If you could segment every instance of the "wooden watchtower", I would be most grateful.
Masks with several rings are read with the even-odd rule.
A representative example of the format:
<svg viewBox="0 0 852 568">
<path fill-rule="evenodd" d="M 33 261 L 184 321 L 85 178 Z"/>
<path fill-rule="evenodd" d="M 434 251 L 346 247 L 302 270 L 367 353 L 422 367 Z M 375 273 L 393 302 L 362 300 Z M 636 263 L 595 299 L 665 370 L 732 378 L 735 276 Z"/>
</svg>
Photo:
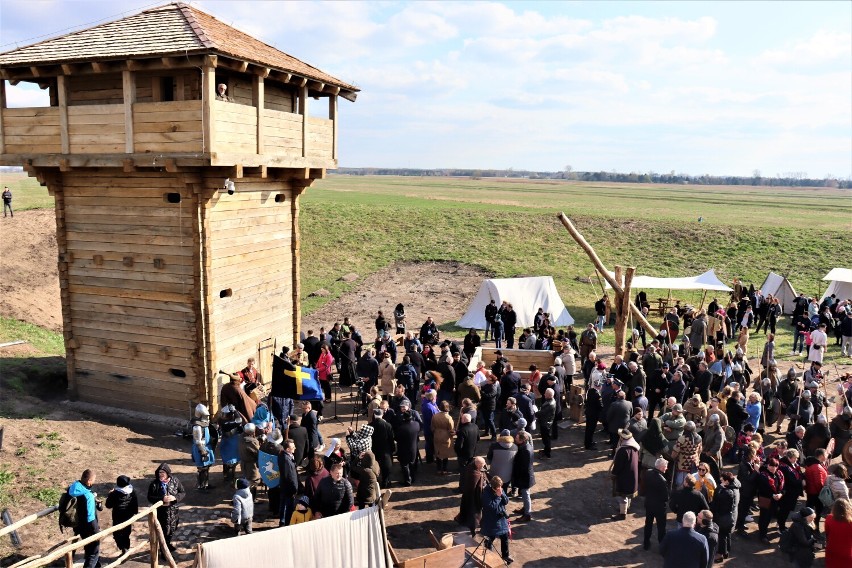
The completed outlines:
<svg viewBox="0 0 852 568">
<path fill-rule="evenodd" d="M 337 167 L 338 96 L 354 101 L 358 89 L 233 28 L 189 5 L 172 3 L 116 21 L 0 54 L 0 165 L 21 165 L 54 194 L 59 256 L 58 262 L 70 394 L 89 402 L 169 415 L 185 415 L 189 402 L 204 401 L 218 407 L 217 369 L 240 370 L 248 356 L 260 355 L 259 365 L 271 361 L 272 344 L 292 344 L 299 336 L 300 299 L 299 195 L 327 169 Z M 50 92 L 50 107 L 6 108 L 5 82 L 33 82 Z M 310 99 L 323 100 L 322 118 L 308 114 Z M 227 85 L 226 97 L 216 95 L 219 84 Z"/>
</svg>

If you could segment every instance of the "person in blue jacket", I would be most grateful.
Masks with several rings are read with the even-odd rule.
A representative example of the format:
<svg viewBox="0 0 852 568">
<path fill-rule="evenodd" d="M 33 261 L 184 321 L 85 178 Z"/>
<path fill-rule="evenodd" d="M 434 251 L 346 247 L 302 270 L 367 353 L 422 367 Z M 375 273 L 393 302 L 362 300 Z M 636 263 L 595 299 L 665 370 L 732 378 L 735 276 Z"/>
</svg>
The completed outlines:
<svg viewBox="0 0 852 568">
<path fill-rule="evenodd" d="M 195 416 L 192 421 L 192 430 L 193 444 L 191 452 L 193 461 L 198 470 L 197 477 L 197 489 L 204 491 L 214 488 L 209 483 L 209 471 L 210 467 L 215 461 L 214 451 L 210 446 L 211 439 L 210 432 L 210 414 L 208 408 L 202 404 L 198 404 L 195 409 L 194 414 Z"/>
<path fill-rule="evenodd" d="M 85 539 L 99 532 L 99 526 L 97 512 L 102 509 L 102 504 L 97 499 L 91 488 L 95 481 L 96 475 L 92 470 L 86 469 L 82 474 L 80 479 L 71 484 L 67 490 L 69 495 L 77 499 L 77 525 L 74 529 L 74 534 L 79 535 L 81 539 Z M 96 540 L 84 546 L 84 568 L 95 568 L 100 566 L 99 555 L 99 549 L 100 541 Z"/>
<path fill-rule="evenodd" d="M 481 531 L 485 538 L 485 545 L 488 549 L 492 549 L 494 539 L 499 538 L 501 542 L 501 552 L 503 560 L 508 565 L 515 560 L 509 555 L 509 531 L 506 508 L 508 504 L 508 497 L 503 490 L 503 480 L 498 476 L 493 476 L 482 492 L 482 516 L 480 524 Z"/>
<path fill-rule="evenodd" d="M 707 568 L 713 560 L 709 558 L 709 549 L 706 537 L 695 531 L 696 515 L 693 511 L 687 511 L 682 517 L 682 527 L 669 531 L 665 536 L 660 545 L 660 553 L 664 558 L 663 568 Z"/>
</svg>

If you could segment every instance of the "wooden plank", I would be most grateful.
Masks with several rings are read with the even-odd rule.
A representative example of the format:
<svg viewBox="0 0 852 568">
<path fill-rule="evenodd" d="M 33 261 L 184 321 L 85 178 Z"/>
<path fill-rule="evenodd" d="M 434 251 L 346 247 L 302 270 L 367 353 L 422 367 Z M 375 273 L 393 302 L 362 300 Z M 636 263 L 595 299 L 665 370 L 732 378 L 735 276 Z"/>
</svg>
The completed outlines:
<svg viewBox="0 0 852 568">
<path fill-rule="evenodd" d="M 134 73 L 129 70 L 124 70 L 122 74 L 124 117 L 125 141 L 125 153 L 134 153 L 133 106 L 136 100 L 136 78 Z"/>
<path fill-rule="evenodd" d="M 33 125 L 29 123 L 25 125 L 17 125 L 11 126 L 7 125 L 4 130 L 6 135 L 23 136 L 35 135 L 56 137 L 59 131 L 56 125 Z"/>
<path fill-rule="evenodd" d="M 112 289 L 124 292 L 136 292 L 141 293 L 156 292 L 178 294 L 184 294 L 191 293 L 193 286 L 190 278 L 188 282 L 175 281 L 169 282 L 161 282 L 141 280 L 134 280 L 123 278 L 110 278 L 106 276 L 116 275 L 114 272 L 104 275 L 82 277 L 74 274 L 68 274 L 69 286 L 80 285 L 86 285 Z M 171 280 L 182 280 L 186 277 L 172 276 Z"/>
<path fill-rule="evenodd" d="M 109 407 L 115 407 L 147 413 L 179 417 L 185 417 L 188 410 L 188 402 L 198 400 L 189 397 L 185 400 L 170 400 L 166 398 L 159 398 L 148 396 L 135 396 L 128 398 L 126 389 L 112 387 L 98 383 L 90 382 L 90 384 L 81 384 L 78 393 L 79 400 Z"/>
<path fill-rule="evenodd" d="M 4 80 L 0 80 L 0 154 L 5 154 L 5 125 L 7 112 L 6 111 L 6 104 L 7 104 L 5 87 L 6 81 Z"/>
<path fill-rule="evenodd" d="M 191 362 L 187 359 L 180 361 L 176 360 L 169 362 L 160 361 L 142 360 L 131 358 L 126 350 L 115 350 L 111 349 L 107 354 L 82 352 L 78 353 L 76 368 L 111 374 L 117 374 L 129 377 L 143 377 L 149 383 L 146 389 L 150 391 L 180 395 L 192 390 L 197 382 L 193 372 Z M 177 369 L 186 373 L 186 377 L 178 377 L 171 374 L 170 369 Z M 123 383 L 126 379 L 116 379 Z"/>
<path fill-rule="evenodd" d="M 120 103 L 118 104 L 82 105 L 83 106 L 69 105 L 68 109 L 69 113 L 69 118 L 81 118 L 85 116 L 92 117 L 109 117 L 113 119 L 117 119 L 119 123 L 124 123 L 124 105 Z"/>
<path fill-rule="evenodd" d="M 109 243 L 86 241 L 80 241 L 73 239 L 68 239 L 68 248 L 72 248 L 90 251 L 101 251 L 94 254 L 100 254 L 105 252 L 116 253 L 121 253 L 125 256 L 133 256 L 135 261 L 136 257 L 140 250 L 140 247 L 134 244 L 116 243 Z M 151 256 L 151 263 L 154 257 L 160 257 L 160 255 L 177 256 L 186 256 L 190 257 L 194 254 L 191 248 L 191 243 L 187 243 L 187 246 L 173 245 L 152 245 L 145 247 L 145 255 Z"/>
<path fill-rule="evenodd" d="M 213 106 L 215 102 L 216 92 L 215 67 L 205 66 L 202 70 L 202 119 L 204 126 L 204 138 L 206 142 L 203 147 L 203 151 L 208 152 L 213 151 L 216 147 L 215 142 L 216 132 Z"/>
<path fill-rule="evenodd" d="M 337 153 L 338 143 L 338 95 L 334 95 L 329 98 L 329 116 L 332 122 L 332 158 L 336 160 L 338 155 Z"/>
<path fill-rule="evenodd" d="M 135 140 L 141 143 L 148 144 L 161 144 L 165 146 L 169 146 L 173 143 L 179 143 L 196 142 L 200 151 L 202 135 L 199 129 L 195 131 L 181 132 L 174 131 L 152 132 L 140 132 L 136 134 Z"/>
<path fill-rule="evenodd" d="M 191 111 L 198 112 L 202 112 L 202 101 L 198 100 L 177 100 L 172 101 L 145 103 L 136 103 L 134 106 L 134 114 L 142 116 L 149 113 L 155 113 L 162 112 L 171 113 Z"/>
<path fill-rule="evenodd" d="M 194 325 L 195 321 L 195 314 L 191 312 L 182 312 L 174 310 L 150 308 L 120 305 L 113 303 L 99 303 L 87 302 L 79 299 L 75 296 L 70 303 L 70 309 L 72 313 L 76 311 L 87 312 L 97 311 L 105 316 L 151 318 L 153 320 L 168 320 L 174 322 L 174 326 L 182 323 L 188 325 Z"/>
<path fill-rule="evenodd" d="M 87 208 L 86 214 L 90 215 L 136 217 L 142 215 L 161 218 L 161 222 L 174 222 L 182 216 L 181 211 L 177 208 L 167 207 L 165 202 L 161 202 L 162 207 L 146 207 L 141 205 L 130 207 L 92 206 Z M 133 224 L 132 221 L 128 224 Z"/>
<path fill-rule="evenodd" d="M 122 341 L 130 343 L 144 344 L 152 346 L 163 347 L 174 347 L 193 350 L 196 346 L 194 341 L 189 341 L 177 338 L 157 336 L 143 333 L 146 330 L 140 330 L 140 333 L 132 333 L 127 331 L 123 331 L 118 334 L 113 330 L 100 329 L 96 327 L 73 327 L 74 336 L 94 338 L 107 341 Z"/>
<path fill-rule="evenodd" d="M 303 121 L 302 124 L 302 157 L 307 157 L 308 140 L 307 136 L 308 130 L 308 120 L 309 118 L 307 109 L 308 103 L 308 90 L 306 84 L 301 87 L 299 102 L 300 102 L 299 109 Z"/>
<path fill-rule="evenodd" d="M 61 151 L 64 155 L 70 153 L 69 129 L 68 116 L 68 96 L 66 76 L 60 74 L 57 78 L 57 89 L 59 116 L 60 134 L 60 141 Z"/>
<path fill-rule="evenodd" d="M 110 225 L 106 225 L 99 223 L 88 223 L 72 222 L 66 219 L 66 227 L 69 232 L 84 233 L 120 234 L 135 235 L 169 236 L 173 238 L 188 237 L 192 238 L 192 227 L 181 226 L 178 224 L 164 224 L 149 226 L 138 225 L 134 224 Z"/>
<path fill-rule="evenodd" d="M 153 267 L 154 266 L 146 267 L 142 270 L 129 270 L 125 271 L 113 270 L 103 270 L 98 266 L 90 268 L 77 266 L 76 262 L 68 267 L 68 272 L 69 276 L 80 277 L 75 280 L 80 283 L 81 278 L 103 278 L 112 280 L 142 281 L 146 282 L 170 284 L 180 284 L 191 288 L 194 284 L 192 274 L 167 273 Z M 129 285 L 127 286 L 132 288 L 135 286 Z"/>
<path fill-rule="evenodd" d="M 191 120 L 183 121 L 154 121 L 148 122 L 140 119 L 140 117 L 137 113 L 134 117 L 134 131 L 137 136 L 141 133 L 195 133 L 200 140 L 203 136 L 202 125 L 200 120 L 195 121 Z"/>
<path fill-rule="evenodd" d="M 58 117 L 59 111 L 57 107 L 21 107 L 17 108 L 8 108 L 4 109 L 4 118 L 13 120 L 17 118 L 22 119 L 26 119 L 38 117 L 51 117 L 55 119 L 55 123 L 58 124 Z"/>
<path fill-rule="evenodd" d="M 138 112 L 134 114 L 136 122 L 141 123 L 158 123 L 163 124 L 173 122 L 192 122 L 200 124 L 203 122 L 203 113 L 199 110 L 183 110 L 185 111 Z M 137 103 L 137 107 L 140 104 L 150 104 L 148 103 Z"/>
<path fill-rule="evenodd" d="M 138 356 L 151 357 L 157 357 L 162 358 L 162 349 L 168 349 L 170 354 L 170 362 L 173 358 L 175 361 L 188 360 L 194 356 L 195 350 L 176 346 L 163 346 L 144 343 L 133 343 L 137 348 L 137 352 Z M 103 353 L 101 346 L 104 340 L 97 337 L 89 337 L 83 336 L 79 338 L 75 338 L 79 341 L 79 349 L 85 349 L 92 353 Z M 126 350 L 130 343 L 113 339 L 110 343 L 117 350 L 122 349 Z"/>
<path fill-rule="evenodd" d="M 171 293 L 151 291 L 129 290 L 107 287 L 79 285 L 69 283 L 69 292 L 76 294 L 87 294 L 121 298 L 127 298 L 147 300 L 159 300 L 169 302 L 176 302 L 181 303 L 190 301 L 190 296 L 191 290 L 188 290 L 186 294 L 180 293 Z"/>
<path fill-rule="evenodd" d="M 265 88 L 264 77 L 259 75 L 255 75 L 253 81 L 253 103 L 256 108 L 256 134 L 257 154 L 264 154 L 264 144 L 265 114 L 264 110 L 265 106 Z"/>
</svg>

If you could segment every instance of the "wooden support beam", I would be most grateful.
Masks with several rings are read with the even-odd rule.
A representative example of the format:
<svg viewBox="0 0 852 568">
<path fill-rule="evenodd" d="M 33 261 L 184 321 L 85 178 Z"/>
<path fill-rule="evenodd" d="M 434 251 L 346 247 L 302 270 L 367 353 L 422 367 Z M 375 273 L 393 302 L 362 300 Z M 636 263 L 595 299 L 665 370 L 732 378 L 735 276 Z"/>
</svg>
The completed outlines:
<svg viewBox="0 0 852 568">
<path fill-rule="evenodd" d="M 321 92 L 325 89 L 325 84 L 321 82 L 317 81 L 310 81 L 309 84 L 309 89 L 316 91 Z"/>
<path fill-rule="evenodd" d="M 70 154 L 70 137 L 68 115 L 68 106 L 67 102 L 68 96 L 68 83 L 64 74 L 57 76 L 57 91 L 60 131 L 60 145 L 62 154 Z"/>
<path fill-rule="evenodd" d="M 264 154 L 265 148 L 265 142 L 264 138 L 265 128 L 265 75 L 255 75 L 253 78 L 253 86 L 252 90 L 253 98 L 253 104 L 256 109 L 256 120 L 257 124 L 256 131 L 256 153 L 260 155 Z M 270 69 L 266 68 L 267 74 Z"/>
<path fill-rule="evenodd" d="M 131 173 L 137 171 L 134 160 L 132 159 L 124 159 L 123 162 L 123 171 L 126 173 Z"/>
<path fill-rule="evenodd" d="M 64 75 L 73 75 L 74 73 L 74 66 L 70 64 L 62 64 L 61 67 L 62 71 Z"/>
<path fill-rule="evenodd" d="M 202 103 L 203 143 L 202 148 L 203 152 L 212 152 L 215 147 L 215 128 L 213 112 L 213 104 L 216 98 L 215 65 L 202 68 Z"/>
<path fill-rule="evenodd" d="M 249 65 L 248 61 L 241 61 L 237 67 L 237 70 L 242 73 L 245 73 L 247 70 Z"/>
<path fill-rule="evenodd" d="M 299 94 L 299 112 L 302 116 L 302 157 L 307 157 L 308 137 L 308 113 L 307 109 L 308 101 L 308 95 L 307 80 L 305 79 L 301 87 Z"/>
<path fill-rule="evenodd" d="M 329 118 L 332 122 L 332 159 L 337 161 L 338 153 L 337 149 L 338 147 L 338 98 L 336 94 L 329 97 Z"/>
<path fill-rule="evenodd" d="M 598 272 L 604 277 L 613 289 L 619 293 L 623 293 L 623 288 L 613 277 L 606 268 L 601 261 L 594 250 L 564 213 L 559 213 L 557 217 L 569 233 L 580 246 L 587 254 Z M 641 312 L 631 301 L 630 306 L 630 311 L 642 326 L 654 337 L 658 334 L 657 330 L 647 321 Z"/>
<path fill-rule="evenodd" d="M 165 159 L 165 168 L 167 172 L 172 173 L 176 173 L 180 171 L 179 167 L 176 164 L 176 160 L 172 158 Z"/>
<path fill-rule="evenodd" d="M 229 177 L 236 179 L 242 179 L 244 176 L 244 168 L 242 164 L 237 164 L 232 168 L 232 173 Z"/>
<path fill-rule="evenodd" d="M 307 84 L 308 80 L 306 77 L 302 77 L 301 80 L 298 81 L 298 86 L 302 88 L 304 88 Z"/>
<path fill-rule="evenodd" d="M 129 70 L 124 70 L 122 73 L 123 95 L 125 126 L 125 153 L 132 154 L 134 151 L 134 136 L 133 113 L 133 106 L 136 101 L 136 74 Z"/>
<path fill-rule="evenodd" d="M 271 73 L 271 69 L 267 67 L 259 67 L 255 69 L 255 74 L 265 79 L 269 77 Z"/>
<path fill-rule="evenodd" d="M 59 168 L 61 172 L 67 172 L 72 171 L 73 168 L 72 168 L 68 159 L 60 159 L 60 164 Z"/>
<path fill-rule="evenodd" d="M 5 80 L 0 80 L 0 154 L 5 154 L 4 116 L 4 110 L 7 104 L 6 99 Z"/>
<path fill-rule="evenodd" d="M 36 66 L 31 66 L 30 69 L 31 72 L 33 77 L 39 77 L 41 76 L 40 69 Z"/>
<path fill-rule="evenodd" d="M 124 69 L 130 71 L 139 70 L 141 67 L 141 63 L 136 60 L 129 59 L 125 61 L 124 65 Z"/>
<path fill-rule="evenodd" d="M 340 87 L 331 85 L 326 85 L 324 89 L 327 92 L 335 96 L 339 94 L 341 89 Z"/>
<path fill-rule="evenodd" d="M 292 74 L 290 73 L 281 73 L 281 79 L 284 83 L 288 83 L 290 82 L 292 78 Z"/>
<path fill-rule="evenodd" d="M 204 61 L 205 67 L 211 67 L 215 69 L 218 65 L 218 57 L 215 55 L 204 55 Z"/>
<path fill-rule="evenodd" d="M 92 61 L 91 65 L 93 72 L 98 73 L 104 73 L 108 71 L 108 68 L 106 64 L 100 62 Z"/>
<path fill-rule="evenodd" d="M 170 57 L 162 57 L 161 60 L 162 65 L 166 68 L 170 68 L 174 67 L 175 63 L 175 62 L 174 58 Z"/>
</svg>

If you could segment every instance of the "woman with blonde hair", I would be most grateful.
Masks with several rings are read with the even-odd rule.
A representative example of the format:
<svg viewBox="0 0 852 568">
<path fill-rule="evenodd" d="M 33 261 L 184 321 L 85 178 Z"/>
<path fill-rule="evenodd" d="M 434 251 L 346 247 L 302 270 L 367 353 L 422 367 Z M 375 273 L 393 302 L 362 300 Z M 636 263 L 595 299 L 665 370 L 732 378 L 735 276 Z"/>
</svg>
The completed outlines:
<svg viewBox="0 0 852 568">
<path fill-rule="evenodd" d="M 705 462 L 701 462 L 698 467 L 698 471 L 696 478 L 695 489 L 703 493 L 709 504 L 713 499 L 717 484 L 710 472 L 709 464 Z"/>
<path fill-rule="evenodd" d="M 737 341 L 738 345 L 742 349 L 743 353 L 748 353 L 748 344 L 750 337 L 749 327 L 741 327 Z"/>
</svg>

